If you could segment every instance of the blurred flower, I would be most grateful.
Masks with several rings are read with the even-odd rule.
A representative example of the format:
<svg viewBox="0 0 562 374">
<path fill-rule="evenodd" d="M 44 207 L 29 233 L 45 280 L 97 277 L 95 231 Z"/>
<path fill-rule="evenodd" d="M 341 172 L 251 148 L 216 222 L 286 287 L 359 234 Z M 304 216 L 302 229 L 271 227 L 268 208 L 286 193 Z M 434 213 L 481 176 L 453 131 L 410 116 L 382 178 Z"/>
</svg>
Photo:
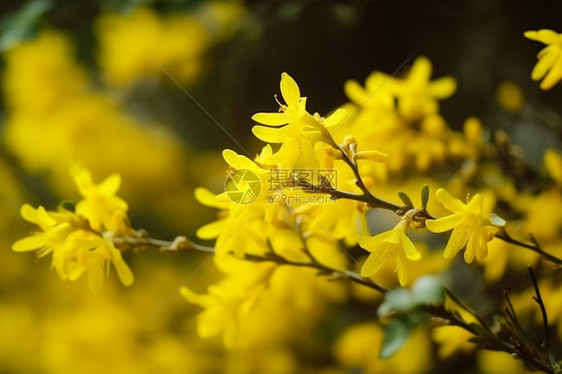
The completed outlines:
<svg viewBox="0 0 562 374">
<path fill-rule="evenodd" d="M 477 363 L 480 373 L 485 374 L 517 374 L 532 373 L 530 371 L 526 370 L 522 361 L 505 352 L 486 350 L 479 350 L 477 354 Z M 536 371 L 532 371 L 532 372 L 537 373 Z"/>
<path fill-rule="evenodd" d="M 36 209 L 27 204 L 22 205 L 21 214 L 24 219 L 39 226 L 42 231 L 31 236 L 16 241 L 12 247 L 15 252 L 32 251 L 37 250 L 39 259 L 52 252 L 52 265 L 61 279 L 74 281 L 87 271 L 90 290 L 94 293 L 99 292 L 103 283 L 103 272 L 112 262 L 122 283 L 127 286 L 133 283 L 133 274 L 122 258 L 121 254 L 113 244 L 113 237 L 117 231 L 121 231 L 128 226 L 128 220 L 125 213 L 126 203 L 114 195 L 119 185 L 119 176 L 113 176 L 107 179 L 99 185 L 93 184 L 89 171 L 76 167 L 73 171 L 77 183 L 85 198 L 76 205 L 76 213 L 62 208 L 57 212 L 48 212 L 41 206 Z M 128 232 L 132 231 L 129 227 Z"/>
<path fill-rule="evenodd" d="M 518 112 L 522 109 L 524 102 L 524 96 L 523 92 L 519 86 L 513 82 L 509 81 L 504 81 L 497 87 L 496 92 L 496 100 L 500 106 L 506 110 L 513 112 Z"/>
<path fill-rule="evenodd" d="M 147 7 L 140 7 L 126 15 L 108 13 L 101 16 L 97 21 L 97 32 L 100 43 L 99 61 L 104 73 L 104 77 L 109 84 L 120 86 L 129 84 L 139 78 L 147 76 L 164 76 L 160 65 L 179 81 L 184 84 L 191 84 L 199 77 L 203 67 L 203 60 L 204 54 L 210 46 L 210 39 L 206 31 L 197 19 L 191 14 L 174 14 L 166 16 L 160 15 L 152 9 Z"/>
<path fill-rule="evenodd" d="M 524 33 L 524 36 L 529 39 L 541 42 L 547 46 L 540 51 L 537 56 L 538 60 L 531 74 L 531 78 L 536 81 L 543 79 L 539 87 L 544 90 L 549 90 L 562 79 L 562 35 L 552 30 L 544 29 L 536 31 L 528 31 Z"/>
<path fill-rule="evenodd" d="M 421 256 L 409 238 L 405 235 L 405 231 L 408 225 L 407 219 L 403 219 L 391 230 L 372 237 L 359 237 L 357 240 L 360 246 L 371 253 L 367 259 L 361 270 L 362 277 L 369 277 L 378 272 L 386 261 L 396 262 L 396 269 L 401 286 L 405 286 L 408 280 L 407 265 L 407 259 L 414 261 L 420 260 Z"/>
<path fill-rule="evenodd" d="M 547 149 L 544 153 L 544 165 L 552 179 L 556 182 L 558 186 L 562 187 L 562 154 L 553 149 Z"/>
<path fill-rule="evenodd" d="M 393 91 L 398 99 L 398 109 L 400 114 L 409 119 L 420 119 L 428 115 L 438 113 L 439 108 L 437 99 L 444 99 L 449 97 L 456 91 L 456 82 L 454 78 L 447 76 L 430 82 L 432 67 L 430 60 L 424 56 L 416 58 L 407 76 L 403 79 L 392 79 L 391 86 Z"/>
<path fill-rule="evenodd" d="M 462 203 L 461 201 L 453 197 L 445 190 L 441 188 L 436 191 L 435 197 L 448 209 L 454 214 L 434 220 L 427 220 L 426 225 L 429 230 L 436 233 L 454 230 L 445 249 L 443 254 L 445 258 L 452 259 L 460 249 L 466 246 L 464 257 L 467 263 L 472 262 L 475 256 L 479 260 L 484 259 L 488 254 L 487 244 L 499 230 L 490 223 L 490 212 L 484 212 L 483 199 L 481 194 L 474 195 L 467 204 Z"/>
<path fill-rule="evenodd" d="M 98 232 L 104 229 L 113 229 L 114 219 L 115 212 L 126 212 L 128 208 L 127 203 L 123 200 L 115 195 L 119 188 L 121 183 L 121 178 L 119 174 L 113 174 L 97 185 L 93 183 L 91 174 L 88 170 L 77 165 L 72 168 L 72 175 L 77 186 L 83 198 L 76 206 L 76 213 L 81 216 L 88 217 L 88 221 L 91 227 Z"/>
<path fill-rule="evenodd" d="M 86 72 L 73 62 L 74 48 L 69 42 L 68 38 L 59 32 L 49 29 L 45 29 L 40 32 L 35 40 L 19 44 L 7 51 L 3 56 L 6 62 L 2 76 L 4 93 L 3 97 L 9 110 L 24 110 L 31 113 L 48 113 L 84 89 L 88 82 Z"/>
<path fill-rule="evenodd" d="M 407 343 L 394 355 L 386 360 L 381 360 L 378 355 L 383 339 L 383 331 L 379 325 L 371 322 L 353 325 L 343 332 L 334 343 L 333 348 L 334 354 L 340 364 L 349 370 L 344 373 L 358 372 L 368 374 L 385 373 L 408 374 L 419 374 L 428 372 L 432 364 L 432 355 L 427 334 L 423 329 L 415 329 Z"/>
</svg>

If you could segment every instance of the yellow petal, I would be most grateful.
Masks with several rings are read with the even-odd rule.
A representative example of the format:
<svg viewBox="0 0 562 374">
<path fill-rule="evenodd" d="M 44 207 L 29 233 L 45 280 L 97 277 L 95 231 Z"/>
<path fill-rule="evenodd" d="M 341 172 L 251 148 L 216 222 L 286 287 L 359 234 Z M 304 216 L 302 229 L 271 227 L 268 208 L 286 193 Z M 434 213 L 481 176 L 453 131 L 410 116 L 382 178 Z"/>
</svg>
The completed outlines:
<svg viewBox="0 0 562 374">
<path fill-rule="evenodd" d="M 470 264 L 473 260 L 481 244 L 481 238 L 480 233 L 477 227 L 473 224 L 471 225 L 469 230 L 470 232 L 467 244 L 464 255 L 465 262 Z"/>
<path fill-rule="evenodd" d="M 406 262 L 406 260 L 403 255 L 399 254 L 398 254 L 397 258 L 396 269 L 400 285 L 403 287 L 405 287 L 407 283 L 408 279 L 408 270 Z"/>
<path fill-rule="evenodd" d="M 541 89 L 546 90 L 550 89 L 556 85 L 562 78 L 562 60 L 559 56 L 557 60 L 553 66 L 547 74 L 543 81 L 541 82 L 540 87 Z"/>
<path fill-rule="evenodd" d="M 537 81 L 543 78 L 550 69 L 551 69 L 559 55 L 560 54 L 553 51 L 550 53 L 548 53 L 541 57 L 537 63 L 532 70 L 531 75 L 532 80 Z"/>
<path fill-rule="evenodd" d="M 339 108 L 335 111 L 324 120 L 324 126 L 326 127 L 330 127 L 340 125 L 345 122 L 348 118 L 348 111 L 342 108 Z"/>
<path fill-rule="evenodd" d="M 434 220 L 426 220 L 425 224 L 428 229 L 432 232 L 437 233 L 448 231 L 454 228 L 463 219 L 463 215 L 458 213 L 454 214 Z"/>
<path fill-rule="evenodd" d="M 370 252 L 372 252 L 375 247 L 380 245 L 384 239 L 385 239 L 390 235 L 390 231 L 388 231 L 381 234 L 372 237 L 366 236 L 359 236 L 357 239 L 358 244 L 364 249 Z"/>
<path fill-rule="evenodd" d="M 436 80 L 432 82 L 428 85 L 428 89 L 431 95 L 436 98 L 440 99 L 444 99 L 449 97 L 455 92 L 457 84 L 456 85 L 456 80 L 452 77 L 446 76 L 448 77 L 443 77 Z"/>
<path fill-rule="evenodd" d="M 552 179 L 556 181 L 559 186 L 562 186 L 562 155 L 553 149 L 547 149 L 544 153 L 544 165 Z"/>
<path fill-rule="evenodd" d="M 202 307 L 206 307 L 210 305 L 211 301 L 209 295 L 200 295 L 196 294 L 191 290 L 185 286 L 180 289 L 180 294 L 190 303 L 202 306 Z"/>
<path fill-rule="evenodd" d="M 18 252 L 33 251 L 41 248 L 47 245 L 48 242 L 46 237 L 43 233 L 38 235 L 35 235 L 23 238 L 15 242 L 12 246 L 12 250 Z"/>
<path fill-rule="evenodd" d="M 353 102 L 360 105 L 366 100 L 367 100 L 368 96 L 364 88 L 357 82 L 353 80 L 347 80 L 344 85 L 344 91 L 347 97 Z"/>
<path fill-rule="evenodd" d="M 226 223 L 226 218 L 224 219 L 218 220 L 205 225 L 198 229 L 196 233 L 197 237 L 201 239 L 213 239 L 218 237 L 222 232 Z"/>
<path fill-rule="evenodd" d="M 470 233 L 466 224 L 460 224 L 453 230 L 443 254 L 446 259 L 452 259 L 457 253 L 461 248 L 465 246 L 468 239 Z"/>
<path fill-rule="evenodd" d="M 98 189 L 99 187 L 100 191 L 107 195 L 111 196 L 116 194 L 121 184 L 121 177 L 119 174 L 115 173 L 109 176 L 103 181 L 99 184 Z"/>
<path fill-rule="evenodd" d="M 115 268 L 119 278 L 123 284 L 123 285 L 128 286 L 132 285 L 134 281 L 134 277 L 131 270 L 123 259 L 120 252 L 115 248 L 111 242 L 107 242 L 106 246 L 107 245 L 111 254 L 111 259 Z"/>
<path fill-rule="evenodd" d="M 89 170 L 86 169 L 79 164 L 75 163 L 76 164 L 71 165 L 70 170 L 71 175 L 75 182 L 81 195 L 83 196 L 87 195 L 89 190 L 93 186 L 92 176 Z"/>
<path fill-rule="evenodd" d="M 194 192 L 196 200 L 200 203 L 207 206 L 219 208 L 222 205 L 216 202 L 216 195 L 211 192 L 207 189 L 202 187 L 197 187 Z"/>
<path fill-rule="evenodd" d="M 32 223 L 36 223 L 37 221 L 37 216 L 38 214 L 37 209 L 33 208 L 30 204 L 25 204 L 21 206 L 20 212 L 21 216 L 27 221 Z"/>
<path fill-rule="evenodd" d="M 365 277 L 369 277 L 378 272 L 383 265 L 385 261 L 389 261 L 393 259 L 395 255 L 396 251 L 396 245 L 388 244 L 374 249 L 372 253 L 368 257 L 363 266 L 361 270 L 361 276 Z"/>
<path fill-rule="evenodd" d="M 545 44 L 551 44 L 555 43 L 560 36 L 561 35 L 552 30 L 546 29 L 540 29 L 542 30 L 534 31 L 528 31 L 524 33 L 524 36 L 529 39 L 541 42 Z"/>
<path fill-rule="evenodd" d="M 429 81 L 432 71 L 432 66 L 430 60 L 424 56 L 420 56 L 414 62 L 408 75 L 408 80 L 412 80 L 418 84 L 424 84 Z"/>
<path fill-rule="evenodd" d="M 466 205 L 461 202 L 460 200 L 453 197 L 443 188 L 439 188 L 435 193 L 437 200 L 441 202 L 449 211 L 456 212 L 463 211 L 466 209 Z"/>
<path fill-rule="evenodd" d="M 300 91 L 298 86 L 295 80 L 290 76 L 286 73 L 282 73 L 280 85 L 281 92 L 285 101 L 288 106 L 296 108 L 298 107 L 299 100 L 301 96 L 300 95 Z"/>
<path fill-rule="evenodd" d="M 478 215 L 482 215 L 483 211 L 483 199 L 482 194 L 478 193 L 473 196 L 470 200 L 467 206 L 468 210 L 473 213 Z"/>
<path fill-rule="evenodd" d="M 36 223 L 42 227 L 50 227 L 54 226 L 57 222 L 54 218 L 50 216 L 46 210 L 41 206 L 37 209 Z"/>
<path fill-rule="evenodd" d="M 223 157 L 227 163 L 231 166 L 236 169 L 256 169 L 257 166 L 248 158 L 242 155 L 239 155 L 235 152 L 226 148 L 222 153 Z"/>
<path fill-rule="evenodd" d="M 252 133 L 259 139 L 265 142 L 272 143 L 281 143 L 286 141 L 286 137 L 283 132 L 282 132 L 277 128 L 273 128 L 262 126 L 254 126 L 252 129 Z"/>
<path fill-rule="evenodd" d="M 252 120 L 259 123 L 266 125 L 273 126 L 280 126 L 289 123 L 290 119 L 288 116 L 283 113 L 257 113 L 252 116 Z"/>
<path fill-rule="evenodd" d="M 402 243 L 405 254 L 407 258 L 411 260 L 416 261 L 421 259 L 421 255 L 419 251 L 416 248 L 412 241 L 410 240 L 406 234 L 402 233 Z"/>
</svg>

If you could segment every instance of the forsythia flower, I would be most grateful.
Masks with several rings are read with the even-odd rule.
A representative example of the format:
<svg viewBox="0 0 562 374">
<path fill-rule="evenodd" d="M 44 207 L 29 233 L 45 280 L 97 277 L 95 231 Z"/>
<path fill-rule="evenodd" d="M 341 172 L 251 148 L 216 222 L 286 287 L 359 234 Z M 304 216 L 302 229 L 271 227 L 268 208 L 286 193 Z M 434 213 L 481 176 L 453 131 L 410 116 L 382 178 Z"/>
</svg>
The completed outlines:
<svg viewBox="0 0 562 374">
<path fill-rule="evenodd" d="M 91 173 L 87 170 L 78 166 L 74 166 L 72 170 L 73 177 L 81 195 L 85 198 L 76 205 L 76 213 L 81 216 L 88 217 L 89 223 L 94 230 L 101 231 L 102 227 L 109 228 L 114 225 L 114 214 L 119 211 L 126 212 L 128 208 L 127 203 L 115 195 L 119 188 L 121 183 L 121 176 L 118 174 L 113 174 L 108 177 L 98 185 L 94 185 Z"/>
<path fill-rule="evenodd" d="M 407 259 L 416 261 L 421 259 L 421 255 L 417 250 L 412 242 L 405 234 L 408 223 L 407 219 L 403 219 L 391 230 L 372 237 L 359 237 L 357 241 L 361 247 L 371 252 L 361 270 L 362 277 L 370 277 L 381 269 L 385 261 L 396 261 L 396 269 L 401 286 L 405 286 L 408 279 L 407 267 L 406 266 Z"/>
<path fill-rule="evenodd" d="M 41 206 L 36 209 L 27 204 L 23 205 L 21 209 L 21 214 L 24 219 L 39 226 L 43 231 L 19 240 L 13 244 L 12 249 L 17 252 L 37 250 L 39 259 L 53 252 L 52 266 L 62 280 L 76 280 L 87 271 L 90 290 L 96 294 L 102 287 L 104 269 L 108 269 L 109 261 L 113 264 L 122 283 L 127 286 L 132 284 L 134 280 L 132 273 L 113 243 L 113 236 L 117 233 L 125 234 L 133 231 L 128 225 L 126 213 L 127 206 L 125 202 L 114 195 L 119 187 L 120 179 L 119 175 L 113 175 L 98 185 L 93 184 L 89 171 L 76 167 L 73 172 L 77 185 L 85 198 L 77 204 L 76 213 L 61 208 L 58 212 L 48 212 Z"/>
<path fill-rule="evenodd" d="M 541 89 L 546 90 L 550 89 L 562 79 L 562 35 L 552 30 L 544 29 L 536 31 L 528 31 L 524 33 L 524 36 L 529 39 L 548 45 L 537 54 L 538 61 L 531 74 L 531 78 L 536 81 L 543 79 L 540 85 Z"/>
<path fill-rule="evenodd" d="M 456 81 L 450 76 L 440 78 L 430 83 L 432 68 L 430 60 L 423 56 L 417 58 L 413 64 L 407 77 L 402 80 L 393 81 L 393 90 L 398 98 L 398 109 L 401 114 L 407 118 L 414 119 L 419 119 L 429 115 L 437 113 L 439 108 L 437 99 L 445 99 L 452 95 L 456 89 Z"/>
<path fill-rule="evenodd" d="M 474 195 L 467 204 L 462 203 L 461 201 L 453 197 L 445 190 L 441 188 L 436 191 L 436 198 L 449 210 L 454 214 L 434 220 L 427 220 L 426 225 L 429 230 L 436 233 L 454 230 L 444 251 L 444 257 L 451 260 L 461 248 L 466 247 L 464 255 L 465 261 L 468 263 L 472 262 L 475 256 L 478 260 L 482 260 L 486 257 L 488 252 L 487 243 L 492 240 L 498 229 L 491 224 L 490 217 L 490 212 L 484 212 L 483 202 L 483 198 L 481 194 Z"/>
<path fill-rule="evenodd" d="M 278 102 L 280 106 L 279 113 L 258 113 L 252 116 L 253 120 L 265 126 L 254 126 L 251 131 L 261 140 L 271 143 L 283 143 L 282 148 L 272 157 L 272 162 L 279 163 L 281 167 L 292 168 L 299 157 L 303 158 L 307 166 L 314 166 L 316 162 L 315 153 L 313 146 L 314 140 L 321 140 L 323 135 L 327 133 L 326 127 L 336 126 L 344 121 L 346 116 L 346 111 L 342 109 L 336 111 L 330 116 L 324 119 L 317 114 L 313 116 L 306 111 L 306 97 L 301 97 L 300 90 L 295 80 L 286 73 L 282 73 L 280 87 L 285 104 Z"/>
<path fill-rule="evenodd" d="M 100 42 L 99 60 L 107 82 L 114 85 L 126 85 L 143 76 L 160 76 L 164 73 L 159 69 L 159 64 L 163 65 L 181 82 L 185 84 L 191 84 L 201 75 L 204 54 L 211 45 L 210 37 L 200 22 L 192 14 L 174 14 L 167 16 L 162 16 L 150 8 L 144 7 L 139 7 L 129 14 L 125 15 L 111 13 L 103 14 L 97 22 L 97 32 Z"/>
</svg>

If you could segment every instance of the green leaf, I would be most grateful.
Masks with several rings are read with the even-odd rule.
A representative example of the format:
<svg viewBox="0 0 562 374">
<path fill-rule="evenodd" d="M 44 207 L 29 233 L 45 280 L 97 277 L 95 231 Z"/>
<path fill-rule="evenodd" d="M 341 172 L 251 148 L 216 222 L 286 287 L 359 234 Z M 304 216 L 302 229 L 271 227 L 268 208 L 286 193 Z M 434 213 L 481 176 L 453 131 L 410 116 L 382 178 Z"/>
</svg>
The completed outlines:
<svg viewBox="0 0 562 374">
<path fill-rule="evenodd" d="M 384 336 L 379 355 L 379 359 L 387 359 L 394 355 L 407 341 L 410 336 L 414 326 L 412 319 L 407 315 L 392 319 L 393 320 L 383 327 Z"/>
<path fill-rule="evenodd" d="M 4 52 L 19 42 L 30 38 L 34 35 L 36 26 L 39 22 L 42 16 L 54 6 L 54 2 L 50 0 L 35 0 L 27 3 L 17 11 L 7 15 L 2 20 L 0 24 L 0 52 Z"/>
<path fill-rule="evenodd" d="M 421 192 L 421 196 L 422 210 L 426 210 L 428 201 L 429 199 L 429 186 L 426 184 L 423 185 Z"/>
<path fill-rule="evenodd" d="M 429 275 L 418 278 L 412 287 L 411 291 L 413 299 L 415 304 L 432 305 L 441 305 L 444 303 L 445 295 L 443 287 L 441 283 L 437 277 Z"/>
<path fill-rule="evenodd" d="M 60 205 L 61 208 L 68 211 L 73 212 L 75 212 L 75 203 L 70 200 L 63 200 Z"/>
<path fill-rule="evenodd" d="M 406 314 L 410 312 L 415 305 L 412 295 L 409 290 L 400 288 L 389 291 L 386 294 L 383 302 L 379 307 L 377 311 L 377 315 L 381 318 L 390 314 L 397 313 Z"/>
<path fill-rule="evenodd" d="M 413 208 L 414 206 L 411 200 L 408 196 L 408 195 L 401 191 L 397 193 L 399 197 L 405 205 L 406 206 L 409 208 Z"/>
</svg>

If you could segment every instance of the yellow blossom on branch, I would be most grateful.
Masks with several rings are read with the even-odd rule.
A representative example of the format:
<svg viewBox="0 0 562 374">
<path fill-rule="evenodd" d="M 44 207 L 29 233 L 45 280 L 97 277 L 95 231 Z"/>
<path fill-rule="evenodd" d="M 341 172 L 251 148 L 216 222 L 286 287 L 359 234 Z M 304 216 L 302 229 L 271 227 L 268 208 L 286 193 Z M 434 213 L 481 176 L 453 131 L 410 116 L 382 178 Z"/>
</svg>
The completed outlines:
<svg viewBox="0 0 562 374">
<path fill-rule="evenodd" d="M 127 203 L 123 200 L 115 195 L 119 188 L 121 183 L 121 178 L 119 174 L 113 174 L 108 177 L 98 185 L 94 184 L 90 171 L 75 164 L 71 171 L 72 175 L 81 195 L 85 198 L 76 205 L 76 214 L 87 217 L 92 228 L 99 231 L 103 228 L 112 229 L 113 221 L 114 214 L 119 211 L 126 212 L 128 208 Z"/>
<path fill-rule="evenodd" d="M 52 253 L 52 265 L 61 279 L 74 281 L 81 277 L 84 273 L 88 273 L 89 288 L 95 294 L 102 288 L 104 271 L 109 271 L 109 263 L 113 264 L 122 283 L 128 287 L 134 280 L 133 274 L 114 245 L 113 238 L 116 234 L 125 235 L 134 233 L 129 224 L 126 214 L 127 204 L 115 195 L 120 183 L 120 177 L 115 174 L 98 185 L 94 184 L 89 171 L 76 166 L 72 171 L 76 182 L 84 198 L 76 206 L 76 212 L 61 208 L 56 212 L 47 211 L 41 206 L 36 209 L 27 204 L 22 205 L 21 214 L 24 219 L 39 226 L 42 231 L 14 242 L 12 249 L 17 252 L 37 251 L 40 258 Z"/>
<path fill-rule="evenodd" d="M 314 142 L 323 140 L 327 134 L 327 128 L 336 126 L 342 123 L 347 117 L 345 109 L 338 109 L 326 119 L 317 114 L 312 115 L 306 111 L 306 97 L 301 97 L 300 89 L 294 79 L 286 73 L 282 73 L 280 87 L 285 104 L 278 101 L 280 108 L 278 113 L 258 113 L 252 116 L 253 120 L 261 124 L 252 128 L 254 135 L 261 140 L 270 143 L 282 143 L 282 148 L 272 157 L 272 162 L 276 163 L 283 167 L 292 168 L 299 158 L 303 160 L 307 167 L 316 165 Z"/>
<path fill-rule="evenodd" d="M 432 66 L 430 60 L 424 56 L 416 58 L 406 78 L 402 80 L 392 80 L 392 87 L 398 99 L 398 109 L 401 115 L 410 119 L 420 119 L 428 115 L 434 114 L 438 113 L 439 108 L 437 100 L 450 97 L 456 91 L 456 82 L 454 78 L 449 76 L 443 77 L 434 81 L 430 81 L 432 70 Z"/>
<path fill-rule="evenodd" d="M 401 286 L 405 286 L 408 280 L 407 266 L 406 265 L 408 259 L 414 261 L 420 260 L 421 256 L 410 239 L 406 236 L 405 231 L 408 225 L 407 219 L 403 219 L 391 230 L 372 237 L 359 237 L 357 240 L 360 246 L 371 253 L 367 259 L 361 270 L 362 277 L 369 277 L 378 272 L 386 261 L 391 261 L 396 263 L 396 269 Z"/>
<path fill-rule="evenodd" d="M 482 194 L 476 194 L 465 204 L 453 197 L 444 189 L 441 188 L 436 191 L 436 198 L 449 210 L 454 214 L 434 220 L 427 220 L 426 225 L 429 230 L 436 233 L 444 232 L 453 229 L 453 232 L 444 251 L 444 258 L 451 259 L 456 255 L 459 250 L 466 247 L 464 258 L 467 263 L 471 263 L 475 257 L 479 260 L 483 260 L 487 255 L 488 251 L 487 244 L 494 237 L 499 228 L 493 226 L 490 220 L 490 212 L 485 212 Z"/>
<path fill-rule="evenodd" d="M 544 29 L 536 31 L 528 31 L 524 33 L 525 37 L 531 40 L 539 41 L 547 46 L 540 51 L 537 55 L 538 61 L 531 73 L 531 78 L 536 81 L 543 79 L 539 87 L 544 90 L 549 90 L 562 79 L 562 35 L 552 30 Z"/>
</svg>

